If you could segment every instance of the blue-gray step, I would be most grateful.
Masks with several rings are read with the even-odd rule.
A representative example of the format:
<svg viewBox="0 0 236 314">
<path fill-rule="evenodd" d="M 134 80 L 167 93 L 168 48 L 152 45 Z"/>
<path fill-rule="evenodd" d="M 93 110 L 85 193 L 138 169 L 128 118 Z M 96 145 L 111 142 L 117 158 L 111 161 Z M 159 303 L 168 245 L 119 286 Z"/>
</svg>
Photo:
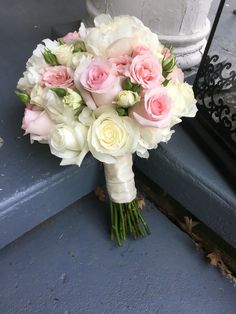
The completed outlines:
<svg viewBox="0 0 236 314">
<path fill-rule="evenodd" d="M 150 152 L 150 157 L 148 160 L 142 159 L 136 159 L 136 167 L 152 180 L 160 186 L 195 216 L 213 230 L 234 247 L 236 247 L 236 201 L 235 188 L 226 179 L 222 171 L 208 155 L 207 150 L 202 148 L 190 135 L 188 131 L 181 126 L 176 126 L 176 132 L 168 144 L 160 144 L 158 149 Z"/>
<path fill-rule="evenodd" d="M 60 168 L 58 159 L 50 155 L 48 147 L 36 144 L 30 146 L 28 138 L 22 138 L 22 131 L 20 127 L 24 109 L 14 94 L 15 84 L 25 68 L 25 63 L 38 43 L 44 38 L 51 36 L 51 26 L 81 19 L 85 13 L 85 0 L 71 0 L 68 6 L 68 1 L 62 0 L 55 5 L 54 1 L 48 1 L 45 10 L 45 5 L 37 0 L 11 0 L 11 6 L 6 2 L 1 2 L 0 19 L 1 38 L 4 43 L 0 50 L 0 109 L 0 135 L 4 140 L 4 144 L 0 149 L 0 247 L 4 246 L 85 194 L 89 193 L 94 187 L 104 182 L 102 169 L 98 162 L 90 157 L 86 160 L 81 169 L 74 167 Z M 151 152 L 151 158 L 149 162 L 140 160 L 137 165 L 156 182 L 230 243 L 236 247 L 235 224 L 236 219 L 235 208 L 235 198 L 230 188 L 199 147 L 190 140 L 187 134 L 179 129 L 168 146 L 162 145 L 157 151 Z M 37 12 L 37 16 L 33 13 Z"/>
<path fill-rule="evenodd" d="M 77 167 L 59 167 L 59 159 L 51 157 L 48 147 L 36 144 L 30 145 L 28 137 L 23 138 L 23 132 L 20 128 L 24 110 L 24 106 L 19 101 L 14 93 L 17 82 L 25 69 L 25 64 L 38 43 L 43 39 L 51 36 L 51 25 L 81 19 L 85 13 L 85 1 L 70 0 L 70 6 L 67 1 L 60 1 L 56 3 L 50 0 L 45 3 L 34 0 L 12 0 L 10 7 L 6 0 L 0 3 L 0 18 L 1 40 L 5 44 L 1 45 L 0 54 L 0 136 L 5 141 L 0 150 L 0 248 L 5 245 L 70 204 L 82 196 L 88 193 L 97 185 L 103 182 L 103 172 L 100 164 L 90 157 L 86 161 L 81 169 Z"/>
<path fill-rule="evenodd" d="M 236 289 L 229 280 L 222 276 L 220 272 L 205 262 L 201 253 L 196 250 L 191 239 L 173 224 L 150 203 L 146 205 L 149 211 L 144 210 L 144 215 L 151 228 L 152 233 L 149 237 L 135 241 L 128 239 L 122 248 L 116 247 L 109 237 L 108 206 L 104 203 L 100 203 L 90 195 L 74 204 L 0 251 L 0 313 L 5 314 L 27 313 L 42 314 L 95 314 L 99 313 L 110 314 L 142 314 L 147 313 L 174 314 L 178 313 L 185 314 L 235 314 L 236 302 Z"/>
</svg>

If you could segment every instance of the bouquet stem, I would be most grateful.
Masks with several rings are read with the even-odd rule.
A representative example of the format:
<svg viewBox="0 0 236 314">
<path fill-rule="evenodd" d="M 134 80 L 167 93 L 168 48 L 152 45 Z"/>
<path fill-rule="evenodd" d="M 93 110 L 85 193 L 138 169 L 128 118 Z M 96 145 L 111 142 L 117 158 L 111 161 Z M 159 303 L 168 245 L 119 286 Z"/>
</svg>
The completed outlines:
<svg viewBox="0 0 236 314">
<path fill-rule="evenodd" d="M 144 237 L 151 233 L 148 226 L 141 214 L 141 211 L 138 205 L 138 201 L 136 199 L 128 203 L 119 204 L 111 201 L 110 205 L 111 213 L 111 239 L 116 240 L 118 245 L 121 246 L 126 239 L 127 234 L 131 234 L 135 240 L 140 236 Z"/>
<path fill-rule="evenodd" d="M 141 214 L 137 199 L 136 198 L 137 192 L 135 187 L 134 174 L 132 168 L 132 155 L 128 154 L 117 158 L 117 162 L 114 164 L 104 164 L 106 183 L 109 196 L 111 200 L 110 206 L 111 212 L 111 239 L 116 241 L 120 247 L 126 239 L 127 234 L 131 234 L 135 240 L 140 236 L 144 237 L 150 233 L 148 226 Z"/>
</svg>

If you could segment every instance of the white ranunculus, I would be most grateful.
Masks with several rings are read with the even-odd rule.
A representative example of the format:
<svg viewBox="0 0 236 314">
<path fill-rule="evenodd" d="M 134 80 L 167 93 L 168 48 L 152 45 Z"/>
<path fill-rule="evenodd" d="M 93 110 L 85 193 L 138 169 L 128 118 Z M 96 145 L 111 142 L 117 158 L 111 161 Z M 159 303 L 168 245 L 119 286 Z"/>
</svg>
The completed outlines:
<svg viewBox="0 0 236 314">
<path fill-rule="evenodd" d="M 109 50 L 109 57 L 117 56 L 117 49 L 119 50 L 119 54 L 129 54 L 134 47 L 132 46 L 141 44 L 146 45 L 154 52 L 158 51 L 162 49 L 162 45 L 160 43 L 156 34 L 152 33 L 150 29 L 143 24 L 140 20 L 135 17 L 125 15 L 112 18 L 108 15 L 103 14 L 96 17 L 94 21 L 95 27 L 86 29 L 86 33 L 83 39 L 85 43 L 87 50 L 92 53 L 98 56 L 106 56 Z"/>
<path fill-rule="evenodd" d="M 164 128 L 158 129 L 160 128 L 145 127 L 141 127 L 140 130 L 140 139 L 137 147 L 136 152 L 138 156 L 144 158 L 148 158 L 149 156 L 148 150 L 157 148 L 158 144 L 161 142 L 168 142 L 174 132 L 175 131 L 168 128 Z"/>
<path fill-rule="evenodd" d="M 49 89 L 46 94 L 45 97 L 45 109 L 52 120 L 53 120 L 58 123 L 67 123 L 69 124 L 76 119 L 74 109 L 64 104 L 62 98 L 58 97 L 53 91 Z"/>
<path fill-rule="evenodd" d="M 58 157 L 62 158 L 61 165 L 77 164 L 79 167 L 81 164 L 83 159 L 88 152 L 87 141 L 87 136 L 88 128 L 82 124 L 78 122 L 74 122 L 69 125 L 62 124 L 58 124 L 51 128 L 49 139 L 49 143 L 50 149 L 52 154 Z"/>
<path fill-rule="evenodd" d="M 73 54 L 73 49 L 74 49 L 73 45 L 69 45 L 66 44 L 62 45 L 61 45 L 55 49 L 54 48 L 53 54 L 56 55 L 57 61 L 58 59 L 59 64 L 64 65 L 68 65 L 72 62 L 71 61 Z"/>
<path fill-rule="evenodd" d="M 90 150 L 94 157 L 102 162 L 109 163 L 116 163 L 116 157 L 122 156 L 126 154 L 135 152 L 140 136 L 139 129 L 137 125 L 134 120 L 128 117 L 121 117 L 117 114 L 115 110 L 108 111 L 101 114 L 94 122 L 91 126 L 88 133 L 88 145 Z"/>
<path fill-rule="evenodd" d="M 63 102 L 66 106 L 67 105 L 73 109 L 77 109 L 81 106 L 83 102 L 82 98 L 79 93 L 69 88 L 67 88 L 67 95 L 63 97 Z"/>
<path fill-rule="evenodd" d="M 193 117 L 197 114 L 196 99 L 194 98 L 194 94 L 191 86 L 187 83 L 176 83 L 172 84 L 171 81 L 166 87 L 167 92 L 170 97 L 172 100 L 172 108 L 171 110 L 172 114 L 178 117 Z"/>
</svg>

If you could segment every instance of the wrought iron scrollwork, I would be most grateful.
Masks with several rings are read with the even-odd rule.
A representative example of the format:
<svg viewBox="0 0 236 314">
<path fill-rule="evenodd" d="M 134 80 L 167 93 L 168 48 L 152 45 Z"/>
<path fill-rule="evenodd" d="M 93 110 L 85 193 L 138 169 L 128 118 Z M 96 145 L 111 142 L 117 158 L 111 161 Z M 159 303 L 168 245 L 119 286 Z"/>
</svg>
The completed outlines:
<svg viewBox="0 0 236 314">
<path fill-rule="evenodd" d="M 236 72 L 231 69 L 231 63 L 225 61 L 219 62 L 219 55 L 214 55 L 212 56 L 206 56 L 204 61 L 199 70 L 198 80 L 195 82 L 194 87 L 195 96 L 197 100 L 200 113 L 206 117 L 207 116 L 216 127 L 222 138 L 222 136 L 227 140 L 233 141 L 233 145 L 236 141 Z"/>
</svg>

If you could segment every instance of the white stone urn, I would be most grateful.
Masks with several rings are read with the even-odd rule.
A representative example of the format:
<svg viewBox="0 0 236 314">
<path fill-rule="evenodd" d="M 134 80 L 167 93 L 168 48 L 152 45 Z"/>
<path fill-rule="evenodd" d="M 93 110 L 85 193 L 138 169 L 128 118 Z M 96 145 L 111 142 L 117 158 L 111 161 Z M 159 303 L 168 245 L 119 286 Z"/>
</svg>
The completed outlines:
<svg viewBox="0 0 236 314">
<path fill-rule="evenodd" d="M 206 37 L 210 30 L 210 20 L 207 18 L 212 0 L 87 0 L 86 2 L 88 14 L 87 22 L 91 22 L 95 16 L 102 13 L 106 13 L 112 16 L 126 14 L 135 16 L 142 20 L 145 25 L 149 27 L 153 32 L 157 33 L 161 42 L 172 46 L 177 56 L 177 63 L 182 69 L 186 69 L 198 64 L 200 61 L 206 42 Z"/>
</svg>

